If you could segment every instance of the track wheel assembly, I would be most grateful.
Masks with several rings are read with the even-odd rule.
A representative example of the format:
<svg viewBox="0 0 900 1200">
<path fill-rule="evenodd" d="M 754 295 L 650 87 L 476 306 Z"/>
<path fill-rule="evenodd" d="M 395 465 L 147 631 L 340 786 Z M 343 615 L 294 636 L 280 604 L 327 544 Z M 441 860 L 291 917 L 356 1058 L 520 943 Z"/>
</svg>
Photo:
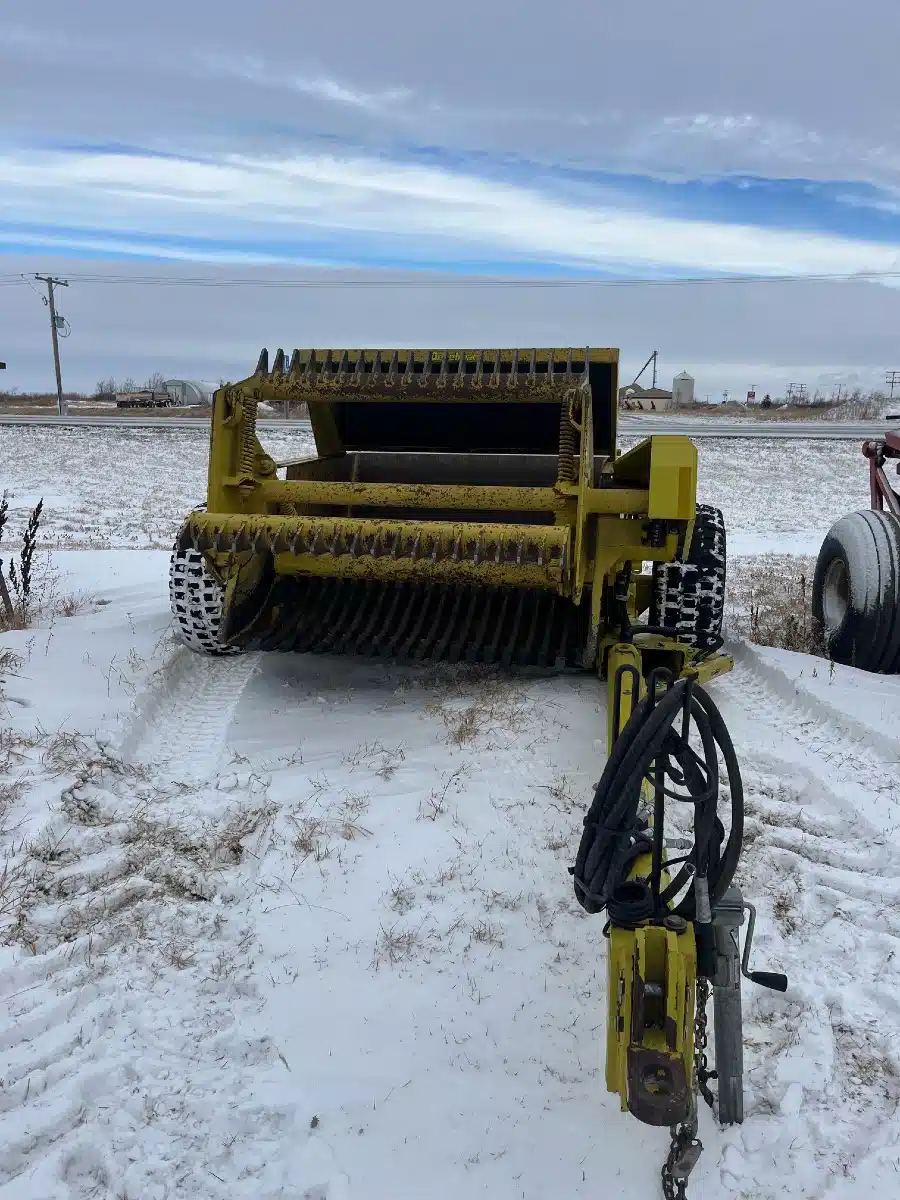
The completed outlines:
<svg viewBox="0 0 900 1200">
<path fill-rule="evenodd" d="M 170 604 L 176 635 L 183 644 L 196 653 L 215 656 L 233 655 L 241 651 L 223 645 L 219 639 L 223 600 L 223 588 L 207 569 L 203 555 L 192 548 L 179 551 L 177 543 L 170 560 L 169 584 Z"/>
<path fill-rule="evenodd" d="M 821 623 L 828 652 L 834 661 L 872 672 L 893 673 L 900 671 L 900 520 L 890 512 L 867 510 L 845 515 L 831 527 L 819 552 L 812 586 L 812 609 L 814 617 Z"/>
<path fill-rule="evenodd" d="M 702 650 L 716 650 L 721 646 L 726 574 L 726 535 L 723 515 L 720 510 L 707 505 L 698 504 L 691 543 L 686 557 L 680 561 L 654 564 L 650 624 L 671 630 L 684 643 Z"/>
</svg>

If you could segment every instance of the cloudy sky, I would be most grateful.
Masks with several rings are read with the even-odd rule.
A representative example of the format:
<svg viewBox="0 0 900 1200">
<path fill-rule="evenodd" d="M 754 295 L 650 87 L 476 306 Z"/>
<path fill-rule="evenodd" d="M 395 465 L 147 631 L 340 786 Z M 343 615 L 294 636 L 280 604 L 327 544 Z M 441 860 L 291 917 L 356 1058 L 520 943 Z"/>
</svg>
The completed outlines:
<svg viewBox="0 0 900 1200">
<path fill-rule="evenodd" d="M 460 0 L 438 7 L 405 0 L 312 3 L 161 0 L 141 7 L 100 0 L 46 0 L 41 6 L 4 0 L 0 8 L 0 354 L 9 363 L 5 386 L 36 387 L 48 384 L 46 313 L 17 274 L 54 269 L 72 278 L 59 303 L 74 331 L 63 347 L 67 386 L 89 389 L 100 374 L 153 371 L 207 378 L 245 374 L 261 343 L 422 342 L 620 344 L 627 373 L 659 347 L 665 373 L 693 369 L 701 392 L 780 387 L 792 379 L 828 389 L 837 381 L 875 385 L 894 362 L 900 278 L 900 139 L 895 84 L 900 11 L 886 0 L 760 0 L 741 6 L 708 0 L 617 5 L 570 0 L 529 6 L 496 0 Z M 262 289 L 252 279 L 333 281 L 332 268 L 342 268 L 341 281 L 388 278 L 429 287 Z M 675 280 L 740 276 L 840 276 L 894 272 L 879 282 L 671 283 Z M 567 287 L 458 287 L 471 275 L 542 281 L 569 279 Z M 242 279 L 242 286 L 201 288 L 171 281 Z M 640 287 L 584 283 L 622 278 L 667 281 Z"/>
</svg>

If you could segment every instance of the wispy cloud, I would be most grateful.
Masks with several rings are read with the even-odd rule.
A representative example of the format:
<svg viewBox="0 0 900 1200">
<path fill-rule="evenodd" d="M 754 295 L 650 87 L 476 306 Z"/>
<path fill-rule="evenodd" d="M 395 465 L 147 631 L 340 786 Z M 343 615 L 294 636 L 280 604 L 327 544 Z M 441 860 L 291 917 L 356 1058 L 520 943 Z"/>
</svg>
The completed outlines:
<svg viewBox="0 0 900 1200">
<path fill-rule="evenodd" d="M 849 273 L 900 268 L 900 245 L 826 234 L 669 216 L 631 206 L 619 208 L 601 189 L 576 203 L 545 188 L 501 181 L 443 168 L 376 157 L 312 154 L 262 158 L 235 154 L 191 160 L 128 153 L 46 152 L 0 154 L 0 175 L 4 180 L 0 211 L 7 221 L 95 229 L 99 224 L 119 237 L 140 229 L 164 244 L 169 236 L 227 239 L 239 254 L 262 253 L 259 242 L 328 239 L 332 246 L 342 238 L 389 239 L 392 259 L 404 245 L 411 261 L 426 255 L 433 261 L 528 258 L 561 266 L 664 273 L 720 272 L 758 274 Z"/>
<path fill-rule="evenodd" d="M 9 54 L 3 82 L 6 89 L 24 61 L 54 64 L 73 75 L 56 85 L 66 93 L 65 121 L 84 109 L 89 128 L 104 122 L 103 138 L 196 144 L 205 134 L 238 149 L 252 146 L 239 132 L 256 121 L 293 120 L 318 133 L 339 132 L 382 146 L 396 138 L 542 159 L 551 166 L 573 164 L 673 178 L 756 173 L 785 178 L 852 179 L 900 187 L 900 142 L 886 115 L 890 108 L 861 88 L 833 87 L 825 103 L 813 104 L 797 76 L 781 90 L 732 85 L 732 76 L 714 78 L 709 69 L 680 75 L 675 47 L 665 71 L 652 64 L 661 46 L 642 47 L 649 57 L 638 66 L 611 48 L 602 72 L 557 78 L 558 64 L 544 62 L 542 71 L 518 69 L 539 59 L 511 51 L 508 63 L 497 46 L 485 42 L 485 71 L 467 42 L 453 71 L 454 44 L 435 36 L 416 54 L 395 30 L 401 52 L 391 53 L 391 18 L 369 32 L 372 54 L 360 53 L 358 41 L 317 36 L 292 15 L 283 36 L 248 54 L 224 22 L 210 22 L 209 36 L 184 42 L 176 51 L 155 32 L 137 39 L 108 22 L 6 26 L 0 52 Z M 60 107 L 43 93 L 34 78 L 14 78 L 10 97 L 30 124 L 41 113 L 49 128 L 60 123 Z M 691 18 L 679 16 L 677 37 L 692 44 Z M 95 74 L 76 70 L 79 60 L 103 63 Z M 82 0 L 77 11 L 96 7 L 98 0 Z M 612 20 L 627 24 L 635 18 L 623 14 Z"/>
<path fill-rule="evenodd" d="M 413 99 L 414 93 L 407 87 L 395 87 L 374 91 L 360 89 L 329 75 L 313 72 L 287 72 L 261 58 L 253 56 L 233 56 L 220 53 L 195 52 L 183 59 L 183 65 L 189 70 L 192 64 L 199 71 L 213 77 L 239 79 L 256 86 L 291 91 L 377 116 L 398 113 L 401 107 Z"/>
</svg>

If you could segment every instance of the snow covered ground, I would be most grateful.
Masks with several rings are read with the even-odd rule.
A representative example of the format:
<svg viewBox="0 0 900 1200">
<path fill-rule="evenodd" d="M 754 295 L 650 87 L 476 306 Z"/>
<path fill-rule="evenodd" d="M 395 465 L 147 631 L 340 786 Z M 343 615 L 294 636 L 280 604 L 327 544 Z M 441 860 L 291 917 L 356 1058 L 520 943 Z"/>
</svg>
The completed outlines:
<svg viewBox="0 0 900 1200">
<path fill-rule="evenodd" d="M 143 431 L 94 431 L 77 452 L 53 431 L 26 430 L 33 458 L 5 458 L 19 512 L 43 494 L 54 541 L 107 547 L 54 552 L 58 594 L 83 597 L 74 616 L 49 615 L 39 628 L 0 636 L 0 1043 L 0 1196 L 3 1200 L 212 1199 L 369 1200 L 656 1197 L 668 1137 L 621 1114 L 602 1082 L 605 997 L 603 924 L 574 903 L 570 875 L 586 800 L 603 766 L 603 692 L 590 678 L 516 679 L 480 672 L 311 656 L 200 660 L 175 645 L 168 630 L 165 551 L 120 548 L 160 543 L 201 490 L 205 444 Z M 789 973 L 785 996 L 745 985 L 747 1121 L 726 1131 L 701 1112 L 704 1153 L 689 1186 L 692 1200 L 892 1196 L 900 1184 L 900 786 L 900 682 L 735 640 L 736 671 L 711 686 L 735 740 L 747 787 L 747 843 L 739 882 L 760 908 L 754 965 Z M 732 548 L 761 549 L 816 543 L 834 516 L 865 503 L 861 456 L 848 446 L 843 467 L 809 447 L 802 480 L 779 444 L 706 471 L 705 490 L 732 513 Z"/>
<path fill-rule="evenodd" d="M 44 427 L 4 427 L 0 433 L 3 450 L 0 490 L 9 490 L 12 528 L 21 528 L 31 507 L 43 496 L 45 503 L 44 536 L 48 543 L 62 548 L 105 547 L 167 548 L 184 514 L 205 496 L 207 430 Z M 699 499 L 723 509 L 734 553 L 763 553 L 772 548 L 798 553 L 816 552 L 827 529 L 841 514 L 868 506 L 867 467 L 858 441 L 816 442 L 752 439 L 736 442 L 732 439 L 699 439 Z M 262 441 L 277 460 L 312 452 L 310 434 L 264 429 Z"/>
</svg>

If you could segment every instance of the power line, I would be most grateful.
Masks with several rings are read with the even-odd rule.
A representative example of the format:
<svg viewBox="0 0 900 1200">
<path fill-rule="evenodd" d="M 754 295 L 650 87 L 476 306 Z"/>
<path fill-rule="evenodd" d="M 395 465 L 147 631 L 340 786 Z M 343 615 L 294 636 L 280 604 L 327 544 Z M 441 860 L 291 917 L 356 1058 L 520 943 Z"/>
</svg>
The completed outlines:
<svg viewBox="0 0 900 1200">
<path fill-rule="evenodd" d="M 84 284 L 118 284 L 165 287 L 238 287 L 245 286 L 275 289 L 380 289 L 505 289 L 528 288 L 548 289 L 593 287 L 608 288 L 645 286 L 664 287 L 703 286 L 730 284 L 777 284 L 801 282 L 829 282 L 876 281 L 884 279 L 900 279 L 900 268 L 893 270 L 878 270 L 847 273 L 788 273 L 773 275 L 745 275 L 688 276 L 665 278 L 654 277 L 492 278 L 487 277 L 378 279 L 306 278 L 302 277 L 278 279 L 251 276 L 214 278 L 195 276 L 143 275 L 120 275 L 93 273 L 70 273 L 69 280 Z M 19 286 L 26 282 L 21 275 L 0 275 L 0 286 Z"/>
</svg>

